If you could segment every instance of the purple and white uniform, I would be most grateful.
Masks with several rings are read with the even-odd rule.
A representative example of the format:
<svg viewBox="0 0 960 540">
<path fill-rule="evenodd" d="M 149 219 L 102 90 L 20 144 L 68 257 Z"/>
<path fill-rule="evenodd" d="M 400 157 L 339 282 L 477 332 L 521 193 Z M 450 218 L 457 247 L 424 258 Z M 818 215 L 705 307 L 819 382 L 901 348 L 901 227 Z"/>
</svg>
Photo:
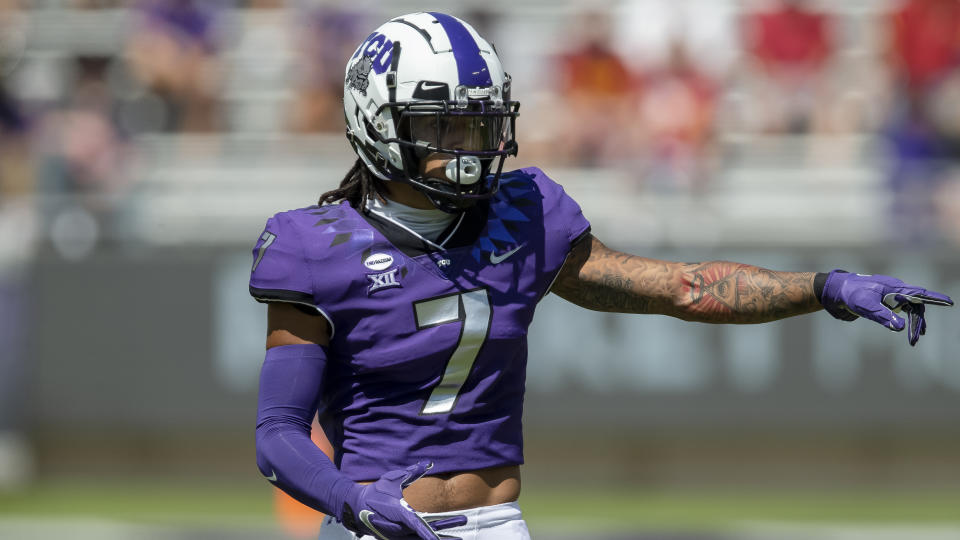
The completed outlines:
<svg viewBox="0 0 960 540">
<path fill-rule="evenodd" d="M 578 205 L 538 168 L 527 168 L 504 174 L 495 198 L 466 212 L 434 243 L 374 215 L 358 212 L 346 202 L 279 213 L 269 220 L 255 248 L 250 293 L 259 301 L 294 302 L 318 311 L 330 321 L 333 331 L 328 352 L 329 362 L 319 410 L 324 431 L 335 449 L 335 464 L 353 481 L 367 481 L 422 460 L 434 462 L 431 475 L 523 463 L 521 422 L 527 352 L 526 334 L 538 302 L 548 291 L 573 245 L 590 230 Z"/>
</svg>

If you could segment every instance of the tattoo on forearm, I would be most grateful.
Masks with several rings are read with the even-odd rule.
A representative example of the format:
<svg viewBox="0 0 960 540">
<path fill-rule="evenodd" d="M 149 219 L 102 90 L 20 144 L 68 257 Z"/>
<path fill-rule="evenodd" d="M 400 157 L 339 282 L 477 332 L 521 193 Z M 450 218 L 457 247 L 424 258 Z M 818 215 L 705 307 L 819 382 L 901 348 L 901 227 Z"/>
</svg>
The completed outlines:
<svg viewBox="0 0 960 540">
<path fill-rule="evenodd" d="M 734 262 L 675 263 L 628 255 L 611 250 L 594 238 L 589 238 L 574 247 L 552 290 L 560 296 L 585 308 L 601 311 L 664 314 L 688 320 L 718 323 L 759 323 L 818 310 L 820 306 L 813 292 L 814 273 L 777 272 Z"/>
<path fill-rule="evenodd" d="M 585 308 L 599 311 L 637 313 L 656 313 L 659 309 L 653 304 L 659 300 L 654 291 L 665 284 L 657 278 L 668 273 L 669 267 L 667 263 L 630 255 L 610 250 L 595 238 L 590 237 L 580 242 L 571 252 L 552 289 L 558 295 Z M 646 294 L 635 294 L 634 291 L 646 291 Z"/>
<path fill-rule="evenodd" d="M 813 292 L 814 273 L 777 272 L 743 264 L 727 262 L 712 262 L 695 265 L 682 265 L 681 279 L 682 291 L 689 299 L 687 309 L 695 320 L 748 323 L 769 321 L 818 310 L 820 306 Z"/>
</svg>

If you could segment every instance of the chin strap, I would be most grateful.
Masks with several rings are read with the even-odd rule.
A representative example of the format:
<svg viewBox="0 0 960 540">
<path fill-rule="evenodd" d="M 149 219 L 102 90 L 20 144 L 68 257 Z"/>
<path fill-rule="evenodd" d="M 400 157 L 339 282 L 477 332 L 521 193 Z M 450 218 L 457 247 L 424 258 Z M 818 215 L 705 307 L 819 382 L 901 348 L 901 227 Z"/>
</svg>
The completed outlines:
<svg viewBox="0 0 960 540">
<path fill-rule="evenodd" d="M 426 191 L 422 191 L 436 208 L 441 210 L 450 214 L 460 214 L 476 204 L 475 200 L 470 199 L 459 201 L 449 198 L 440 196 Z"/>
</svg>

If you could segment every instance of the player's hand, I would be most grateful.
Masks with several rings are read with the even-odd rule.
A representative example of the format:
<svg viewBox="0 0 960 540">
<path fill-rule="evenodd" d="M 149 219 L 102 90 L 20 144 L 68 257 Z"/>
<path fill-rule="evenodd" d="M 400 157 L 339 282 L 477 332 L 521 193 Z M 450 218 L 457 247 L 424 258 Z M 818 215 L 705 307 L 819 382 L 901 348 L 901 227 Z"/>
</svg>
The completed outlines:
<svg viewBox="0 0 960 540">
<path fill-rule="evenodd" d="M 926 304 L 945 306 L 953 306 L 951 298 L 943 294 L 907 284 L 898 279 L 882 275 L 865 275 L 848 273 L 842 270 L 834 270 L 829 275 L 824 286 L 821 302 L 827 311 L 834 317 L 842 320 L 851 321 L 861 316 L 874 321 L 894 331 L 902 331 L 908 324 L 903 318 L 897 315 L 901 310 L 906 313 L 909 321 L 908 339 L 911 346 L 916 344 L 920 336 L 925 334 L 926 324 L 924 317 Z"/>
<path fill-rule="evenodd" d="M 465 525 L 467 520 L 465 516 L 456 516 L 429 523 L 414 511 L 402 498 L 402 490 L 424 475 L 432 467 L 432 463 L 420 462 L 405 469 L 387 472 L 376 482 L 366 485 L 358 485 L 348 497 L 340 520 L 347 528 L 362 535 L 369 535 L 382 540 L 441 540 L 435 531 Z M 459 540 L 459 538 L 444 536 L 443 540 Z"/>
</svg>

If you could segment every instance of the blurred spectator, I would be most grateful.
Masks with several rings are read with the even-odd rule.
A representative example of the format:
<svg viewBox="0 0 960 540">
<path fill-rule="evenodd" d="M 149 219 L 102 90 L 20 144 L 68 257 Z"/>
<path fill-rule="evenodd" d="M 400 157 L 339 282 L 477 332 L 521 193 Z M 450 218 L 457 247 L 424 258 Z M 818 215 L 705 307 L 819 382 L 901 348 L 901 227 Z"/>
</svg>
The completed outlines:
<svg viewBox="0 0 960 540">
<path fill-rule="evenodd" d="M 3 75 L 0 72 L 0 200 L 10 196 L 29 194 L 32 190 L 32 176 L 30 169 L 26 121 L 13 97 L 7 92 Z"/>
<path fill-rule="evenodd" d="M 938 153 L 930 159 L 960 159 L 960 108 L 956 107 L 960 100 L 960 2 L 953 0 L 905 0 L 890 14 L 888 23 L 889 37 L 886 58 L 895 88 L 895 113 L 894 122 L 909 129 L 909 123 L 922 123 L 936 142 Z"/>
<path fill-rule="evenodd" d="M 668 63 L 663 68 L 650 70 L 642 74 L 639 104 L 639 135 L 634 145 L 637 153 L 643 157 L 645 183 L 673 189 L 698 191 L 703 188 L 710 175 L 712 164 L 713 136 L 719 87 L 715 82 L 692 63 L 682 41 L 674 40 Z"/>
<path fill-rule="evenodd" d="M 218 2 L 195 0 L 143 0 L 137 6 L 139 21 L 130 37 L 127 53 L 135 75 L 142 84 L 160 96 L 166 103 L 169 117 L 167 125 L 169 130 L 208 132 L 217 130 L 221 124 L 221 105 L 219 100 L 223 69 L 218 53 L 217 21 L 219 13 Z"/>
<path fill-rule="evenodd" d="M 942 149 L 938 136 L 929 123 L 923 101 L 905 101 L 895 114 L 886 131 L 890 161 L 889 180 L 893 198 L 892 203 L 891 236 L 896 239 L 912 243 L 932 240 L 931 233 L 935 231 L 936 223 L 934 196 L 938 177 L 942 174 L 943 166 L 941 159 Z"/>
<path fill-rule="evenodd" d="M 927 91 L 955 68 L 960 54 L 960 3 L 955 0 L 903 0 L 890 16 L 889 25 L 890 33 L 887 58 L 896 80 L 912 99 Z"/>
<path fill-rule="evenodd" d="M 313 9 L 297 19 L 296 46 L 297 55 L 295 75 L 295 97 L 288 115 L 288 125 L 294 132 L 340 132 L 344 130 L 342 99 L 343 92 L 344 66 L 363 36 L 366 26 L 363 15 L 353 11 L 328 7 Z"/>
<path fill-rule="evenodd" d="M 101 226 L 110 222 L 121 205 L 126 186 L 125 145 L 113 120 L 117 106 L 114 96 L 106 81 L 110 58 L 98 57 L 79 57 L 74 60 L 76 77 L 72 87 L 68 92 L 69 100 L 60 108 L 47 113 L 42 122 L 39 140 L 40 179 L 44 192 L 51 194 L 62 194 L 48 210 L 52 222 L 51 229 L 55 246 L 69 257 L 82 257 L 96 244 Z"/>
<path fill-rule="evenodd" d="M 938 222 L 948 223 L 952 220 L 937 216 L 937 211 L 955 211 L 937 201 L 939 193 L 950 192 L 942 187 L 948 176 L 951 162 L 960 159 L 960 116 L 957 105 L 960 94 L 960 3 L 955 0 L 904 0 L 890 13 L 886 23 L 888 34 L 886 57 L 894 87 L 894 98 L 886 131 L 891 151 L 889 180 L 893 195 L 894 237 L 911 242 L 935 239 Z"/>
<path fill-rule="evenodd" d="M 832 21 L 828 15 L 809 6 L 807 0 L 778 0 L 768 9 L 747 14 L 744 19 L 743 32 L 744 45 L 750 61 L 749 70 L 757 102 L 760 106 L 760 128 L 765 131 L 777 132 L 804 133 L 817 128 L 816 124 L 828 97 L 824 95 L 827 82 L 827 68 L 834 51 Z"/>
<path fill-rule="evenodd" d="M 668 61 L 671 47 L 675 41 L 682 41 L 687 52 L 699 69 L 717 79 L 724 78 L 730 71 L 739 56 L 738 20 L 743 9 L 744 0 L 623 0 L 615 10 L 615 47 L 633 71 L 641 71 Z"/>
<path fill-rule="evenodd" d="M 629 143 L 621 132 L 630 98 L 634 87 L 631 74 L 623 61 L 613 50 L 610 42 L 611 30 L 608 14 L 600 12 L 588 12 L 577 17 L 571 25 L 573 48 L 557 59 L 558 87 L 565 112 L 558 132 L 560 137 L 555 143 L 554 150 L 556 156 L 578 166 L 595 166 L 629 155 Z"/>
<path fill-rule="evenodd" d="M 29 159 L 26 118 L 20 106 L 7 88 L 7 76 L 14 71 L 19 64 L 25 42 L 23 30 L 26 25 L 25 21 L 20 15 L 17 3 L 12 0 L 0 0 L 0 200 L 12 195 L 26 194 L 32 191 L 32 176 L 29 170 Z"/>
</svg>

